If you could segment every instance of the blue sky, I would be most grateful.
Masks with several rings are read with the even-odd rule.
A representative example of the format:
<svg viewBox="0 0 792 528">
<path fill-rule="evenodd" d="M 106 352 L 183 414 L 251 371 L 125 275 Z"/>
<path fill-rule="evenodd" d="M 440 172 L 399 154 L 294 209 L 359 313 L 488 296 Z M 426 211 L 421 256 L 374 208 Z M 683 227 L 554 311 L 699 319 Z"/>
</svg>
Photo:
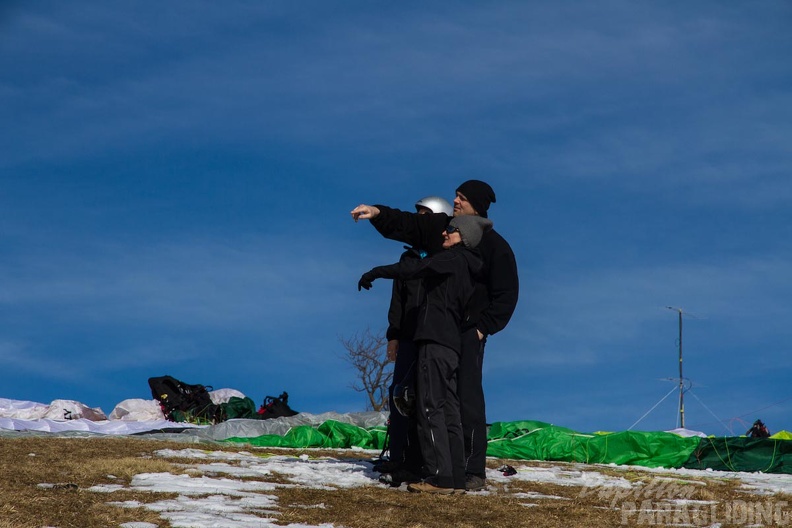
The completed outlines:
<svg viewBox="0 0 792 528">
<path fill-rule="evenodd" d="M 343 360 L 339 338 L 384 329 L 389 290 L 385 283 L 359 294 L 355 281 L 369 267 L 396 261 L 402 245 L 382 239 L 368 223 L 353 224 L 348 212 L 359 203 L 383 203 L 409 209 L 420 196 L 448 196 L 467 178 L 484 179 L 498 194 L 489 216 L 516 252 L 521 280 L 521 301 L 508 328 L 489 340 L 484 371 L 489 421 L 537 419 L 585 431 L 628 429 L 672 389 L 677 375 L 677 316 L 667 305 L 684 309 L 684 369 L 694 388 L 686 395 L 686 427 L 716 434 L 741 433 L 759 416 L 774 430 L 791 429 L 788 374 L 792 361 L 792 213 L 792 5 L 788 2 L 498 2 L 423 3 L 319 2 L 20 2 L 0 6 L 0 392 L 1 397 L 39 401 L 75 399 L 109 412 L 123 398 L 150 397 L 146 378 L 167 373 L 189 382 L 240 389 L 255 400 L 287 390 L 294 408 L 311 412 L 363 410 L 366 401 L 349 387 L 355 376 Z M 637 429 L 670 429 L 678 424 L 674 393 L 638 424 Z"/>
</svg>

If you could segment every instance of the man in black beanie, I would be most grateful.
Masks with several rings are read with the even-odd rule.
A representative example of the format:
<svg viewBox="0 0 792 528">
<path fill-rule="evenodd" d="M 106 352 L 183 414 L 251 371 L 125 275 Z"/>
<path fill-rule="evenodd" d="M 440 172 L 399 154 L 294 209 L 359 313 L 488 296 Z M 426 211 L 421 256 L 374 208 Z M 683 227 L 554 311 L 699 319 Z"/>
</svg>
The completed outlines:
<svg viewBox="0 0 792 528">
<path fill-rule="evenodd" d="M 471 214 L 452 218 L 445 230 L 443 251 L 421 259 L 402 260 L 394 264 L 376 267 L 363 274 L 358 284 L 358 289 L 370 289 L 374 280 L 378 278 L 409 280 L 421 279 L 425 292 L 419 307 L 419 314 L 413 338 L 418 348 L 416 374 L 416 409 L 419 443 L 422 451 L 424 477 L 421 482 L 408 484 L 408 491 L 445 494 L 464 493 L 467 487 L 465 446 L 457 387 L 462 350 L 462 329 L 468 303 L 476 289 L 475 277 L 482 268 L 482 260 L 475 249 L 480 243 L 484 232 L 492 227 L 492 221 Z"/>
<path fill-rule="evenodd" d="M 513 313 L 518 299 L 519 285 L 516 261 L 511 246 L 492 228 L 484 234 L 478 247 L 484 266 L 476 284 L 475 292 L 467 307 L 461 336 L 462 340 L 458 379 L 458 389 L 465 446 L 467 485 L 469 491 L 485 490 L 486 436 L 486 416 L 482 380 L 484 349 L 488 337 L 505 328 Z M 384 237 L 425 248 L 431 255 L 442 249 L 443 231 L 451 218 L 444 214 L 419 215 L 380 205 L 361 205 L 350 211 L 354 220 L 368 219 Z M 479 180 L 467 180 L 456 189 L 453 216 L 476 215 L 486 218 L 490 204 L 495 202 L 495 193 L 489 185 Z"/>
<path fill-rule="evenodd" d="M 496 198 L 494 192 L 490 186 L 486 183 L 478 180 L 468 180 L 458 187 L 456 191 L 456 197 L 454 201 L 454 216 L 459 216 L 458 210 L 464 210 L 463 214 L 472 214 L 487 218 L 487 212 L 491 203 L 496 203 Z M 464 205 L 466 201 L 469 207 Z"/>
</svg>

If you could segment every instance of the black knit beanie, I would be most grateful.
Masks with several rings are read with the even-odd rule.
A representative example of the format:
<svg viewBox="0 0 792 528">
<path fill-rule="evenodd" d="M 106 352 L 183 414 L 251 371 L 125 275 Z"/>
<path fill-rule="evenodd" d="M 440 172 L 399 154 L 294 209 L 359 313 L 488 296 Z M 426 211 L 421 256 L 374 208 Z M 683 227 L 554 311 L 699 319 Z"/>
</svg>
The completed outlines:
<svg viewBox="0 0 792 528">
<path fill-rule="evenodd" d="M 467 180 L 455 190 L 463 195 L 481 217 L 487 218 L 487 211 L 491 203 L 496 203 L 496 198 L 493 189 L 485 182 L 478 180 Z"/>
</svg>

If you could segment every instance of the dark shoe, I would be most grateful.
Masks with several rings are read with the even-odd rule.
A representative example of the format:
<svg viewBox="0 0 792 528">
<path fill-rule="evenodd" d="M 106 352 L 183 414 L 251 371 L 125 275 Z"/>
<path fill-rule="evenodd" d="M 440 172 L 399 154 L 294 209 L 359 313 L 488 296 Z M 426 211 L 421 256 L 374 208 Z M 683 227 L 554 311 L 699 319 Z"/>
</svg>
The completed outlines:
<svg viewBox="0 0 792 528">
<path fill-rule="evenodd" d="M 379 482 L 387 484 L 393 487 L 399 487 L 403 483 L 413 483 L 420 482 L 421 480 L 420 476 L 407 470 L 402 469 L 398 469 L 391 473 L 382 474 L 379 478 Z"/>
<path fill-rule="evenodd" d="M 415 483 L 409 484 L 407 488 L 409 492 L 418 493 L 425 493 L 445 495 L 451 495 L 455 493 L 455 490 L 452 488 L 444 488 L 438 487 L 426 482 L 419 482 Z"/>
<path fill-rule="evenodd" d="M 394 480 L 401 482 L 411 483 L 420 482 L 421 478 L 420 474 L 411 472 L 411 471 L 403 469 L 399 469 L 391 474 Z"/>
<path fill-rule="evenodd" d="M 400 468 L 401 465 L 398 461 L 388 460 L 379 462 L 372 467 L 373 471 L 384 473 L 390 473 Z"/>
<path fill-rule="evenodd" d="M 478 491 L 482 491 L 486 490 L 486 480 L 476 475 L 472 475 L 468 474 L 470 475 L 466 475 L 466 490 L 473 492 Z"/>
</svg>

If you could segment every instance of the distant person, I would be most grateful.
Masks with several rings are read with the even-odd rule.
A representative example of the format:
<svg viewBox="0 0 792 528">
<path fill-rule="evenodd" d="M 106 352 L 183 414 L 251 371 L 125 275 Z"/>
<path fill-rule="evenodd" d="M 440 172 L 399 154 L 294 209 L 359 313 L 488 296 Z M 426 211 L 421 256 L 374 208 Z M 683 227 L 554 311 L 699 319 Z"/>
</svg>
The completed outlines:
<svg viewBox="0 0 792 528">
<path fill-rule="evenodd" d="M 466 487 L 464 444 L 457 387 L 462 344 L 461 328 L 465 315 L 465 308 L 476 290 L 474 277 L 481 269 L 483 263 L 475 250 L 485 230 L 491 228 L 492 221 L 471 215 L 453 218 L 443 232 L 443 251 L 423 259 L 402 260 L 395 264 L 376 267 L 363 274 L 358 284 L 358 289 L 370 289 L 375 278 L 385 278 L 406 280 L 423 279 L 426 292 L 419 310 L 414 340 L 418 346 L 418 364 L 416 384 L 416 411 L 425 478 L 420 482 L 408 484 L 408 491 L 441 494 L 465 493 Z"/>
<path fill-rule="evenodd" d="M 467 481 L 467 489 L 472 492 L 486 489 L 486 467 L 487 431 L 485 402 L 482 384 L 484 352 L 487 337 L 501 331 L 508 323 L 516 307 L 519 291 L 519 282 L 516 262 L 513 251 L 505 239 L 493 229 L 484 234 L 478 249 L 484 264 L 483 272 L 477 278 L 476 291 L 466 310 L 462 331 L 462 352 L 459 369 L 459 394 L 464 435 Z M 442 249 L 443 231 L 450 218 L 445 214 L 419 215 L 380 205 L 361 205 L 350 211 L 354 220 L 369 219 L 374 227 L 387 238 L 404 242 L 427 250 L 431 256 Z M 467 180 L 457 188 L 453 212 L 454 218 L 468 215 L 486 218 L 490 204 L 496 201 L 495 193 L 487 183 L 479 180 Z"/>
<path fill-rule="evenodd" d="M 757 419 L 752 426 L 746 433 L 746 436 L 753 438 L 767 438 L 771 436 L 770 432 L 766 425 L 759 419 Z"/>
<path fill-rule="evenodd" d="M 395 362 L 392 383 L 389 389 L 389 406 L 388 449 L 390 457 L 388 461 L 375 465 L 374 469 L 385 474 L 379 480 L 397 487 L 403 482 L 415 482 L 421 479 L 422 457 L 417 434 L 415 418 L 402 415 L 394 399 L 394 390 L 414 386 L 417 350 L 414 338 L 419 309 L 425 296 L 425 289 L 421 279 L 406 280 L 395 279 L 388 313 L 387 346 L 387 358 Z M 418 214 L 444 213 L 448 215 L 452 215 L 453 207 L 446 199 L 435 196 L 429 196 L 416 201 L 415 207 Z M 406 251 L 401 256 L 400 261 L 417 261 L 427 257 L 427 252 L 417 247 L 405 247 Z"/>
</svg>

